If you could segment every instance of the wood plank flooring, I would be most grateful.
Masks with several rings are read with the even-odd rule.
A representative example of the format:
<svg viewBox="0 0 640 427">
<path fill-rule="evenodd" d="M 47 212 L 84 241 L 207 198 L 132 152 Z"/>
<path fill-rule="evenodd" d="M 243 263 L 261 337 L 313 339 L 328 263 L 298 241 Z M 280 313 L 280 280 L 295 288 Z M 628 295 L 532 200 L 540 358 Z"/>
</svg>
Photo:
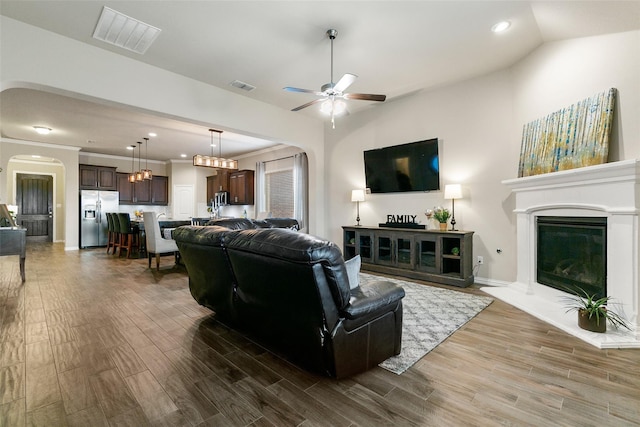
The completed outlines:
<svg viewBox="0 0 640 427">
<path fill-rule="evenodd" d="M 117 258 L 100 249 L 65 252 L 62 244 L 29 244 L 24 285 L 20 281 L 17 257 L 0 257 L 0 426 L 413 426 L 504 425 L 567 426 L 590 425 L 627 426 L 640 425 L 640 350 L 599 350 L 498 300 L 400 376 L 378 368 L 340 382 L 306 373 L 216 322 L 209 310 L 198 306 L 189 293 L 186 271 L 163 257 L 161 271 L 147 269 L 147 260 Z M 464 291 L 482 293 L 472 288 Z"/>
</svg>

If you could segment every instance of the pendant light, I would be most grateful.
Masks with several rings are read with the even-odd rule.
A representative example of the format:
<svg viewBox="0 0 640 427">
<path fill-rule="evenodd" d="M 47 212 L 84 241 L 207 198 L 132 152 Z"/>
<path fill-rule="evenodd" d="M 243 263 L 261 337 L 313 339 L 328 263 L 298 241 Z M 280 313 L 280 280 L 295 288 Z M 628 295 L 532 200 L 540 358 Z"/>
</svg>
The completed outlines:
<svg viewBox="0 0 640 427">
<path fill-rule="evenodd" d="M 196 166 L 207 167 L 217 169 L 237 169 L 239 163 L 235 160 L 222 158 L 221 153 L 221 135 L 223 131 L 213 129 L 209 129 L 211 137 L 211 156 L 203 155 L 195 155 L 193 158 L 193 165 Z M 214 145 L 213 140 L 213 136 L 214 132 L 218 134 L 219 157 L 215 157 L 213 154 L 213 149 Z"/>
<path fill-rule="evenodd" d="M 145 141 L 145 169 L 142 170 L 143 179 L 146 180 L 152 180 L 152 170 L 148 169 L 148 141 L 149 139 L 150 138 L 147 137 L 143 138 Z"/>
<path fill-rule="evenodd" d="M 135 183 L 136 179 L 136 174 L 134 169 L 135 167 L 134 163 L 135 159 L 135 150 L 136 146 L 135 145 L 131 145 L 130 147 L 132 151 L 132 166 L 131 171 L 132 171 L 128 178 L 128 181 L 131 183 Z"/>
<path fill-rule="evenodd" d="M 138 155 L 139 160 L 139 164 L 138 169 L 135 174 L 135 180 L 136 182 L 140 182 L 144 180 L 143 178 L 143 174 L 141 170 L 141 146 L 142 142 L 138 141 L 137 144 L 138 144 L 139 152 L 139 157 Z"/>
</svg>

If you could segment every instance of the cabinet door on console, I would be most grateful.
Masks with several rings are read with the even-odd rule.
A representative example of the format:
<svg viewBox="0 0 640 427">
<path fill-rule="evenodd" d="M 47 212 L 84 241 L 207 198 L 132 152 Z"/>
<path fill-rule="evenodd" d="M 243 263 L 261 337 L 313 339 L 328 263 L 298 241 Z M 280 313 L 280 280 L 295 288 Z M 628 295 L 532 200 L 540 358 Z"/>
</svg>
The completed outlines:
<svg viewBox="0 0 640 427">
<path fill-rule="evenodd" d="M 361 257 L 362 262 L 371 263 L 374 261 L 374 237 L 373 233 L 364 231 L 357 231 L 356 235 L 357 247 L 357 252 Z"/>
<path fill-rule="evenodd" d="M 387 232 L 376 233 L 374 244 L 375 250 L 375 263 L 378 264 L 392 266 L 397 266 L 405 268 L 413 268 L 414 264 L 413 253 L 414 242 L 411 234 Z"/>
<path fill-rule="evenodd" d="M 441 259 L 439 255 L 440 251 L 440 240 L 436 234 L 425 234 L 416 235 L 417 263 L 416 268 L 419 270 L 432 273 L 438 273 L 440 270 L 440 263 Z"/>
</svg>

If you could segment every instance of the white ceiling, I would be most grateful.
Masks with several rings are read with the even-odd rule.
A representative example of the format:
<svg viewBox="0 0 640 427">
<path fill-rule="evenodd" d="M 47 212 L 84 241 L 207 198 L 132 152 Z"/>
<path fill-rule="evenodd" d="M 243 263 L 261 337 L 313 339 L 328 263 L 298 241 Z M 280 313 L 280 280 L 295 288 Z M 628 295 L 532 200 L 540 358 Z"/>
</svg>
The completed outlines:
<svg viewBox="0 0 640 427">
<path fill-rule="evenodd" d="M 339 30 L 334 45 L 334 81 L 347 72 L 360 76 L 347 92 L 387 94 L 387 102 L 414 92 L 470 78 L 510 66 L 544 42 L 640 29 L 640 1 L 267 1 L 10 1 L 0 0 L 0 14 L 239 94 L 289 110 L 314 99 L 314 95 L 282 91 L 284 85 L 317 90 L 330 80 L 330 44 L 324 32 L 331 27 Z M 202 149 L 209 136 L 207 123 L 188 123 L 128 109 L 124 106 L 111 105 L 25 89 L 9 89 L 0 94 L 1 113 L 0 133 L 4 137 L 80 146 L 85 151 L 126 156 L 123 149 L 153 130 L 159 135 L 150 141 L 150 157 L 158 160 L 177 159 L 183 152 L 190 157 Z M 112 46 L 91 38 L 104 5 L 161 29 L 160 35 L 143 56 Z M 241 135 L 223 133 L 223 155 L 232 156 L 265 148 L 273 143 Z M 37 136 L 30 127 L 36 124 L 45 124 L 62 132 L 44 137 Z M 348 100 L 352 115 L 365 108 L 376 108 L 376 102 Z M 495 34 L 489 30 L 499 20 L 510 20 L 513 26 L 505 34 Z M 236 79 L 258 87 L 246 93 L 229 85 Z M 297 113 L 322 118 L 316 105 Z"/>
</svg>

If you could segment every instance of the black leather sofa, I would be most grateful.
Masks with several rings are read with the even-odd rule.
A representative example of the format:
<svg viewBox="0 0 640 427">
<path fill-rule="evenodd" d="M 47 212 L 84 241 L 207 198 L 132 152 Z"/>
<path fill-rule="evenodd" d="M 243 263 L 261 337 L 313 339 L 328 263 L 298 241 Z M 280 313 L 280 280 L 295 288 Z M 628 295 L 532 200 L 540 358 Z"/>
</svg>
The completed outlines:
<svg viewBox="0 0 640 427">
<path fill-rule="evenodd" d="M 303 368 L 337 378 L 343 378 L 371 368 L 390 357 L 399 354 L 401 346 L 403 289 L 391 282 L 381 281 L 351 289 L 341 251 L 335 244 L 310 235 L 282 228 L 259 228 L 250 220 L 225 224 L 234 228 L 222 227 L 222 222 L 209 226 L 183 226 L 175 230 L 174 236 L 188 272 L 191 292 L 197 302 L 214 310 L 219 321 L 233 328 L 246 332 L 251 338 Z"/>
</svg>

